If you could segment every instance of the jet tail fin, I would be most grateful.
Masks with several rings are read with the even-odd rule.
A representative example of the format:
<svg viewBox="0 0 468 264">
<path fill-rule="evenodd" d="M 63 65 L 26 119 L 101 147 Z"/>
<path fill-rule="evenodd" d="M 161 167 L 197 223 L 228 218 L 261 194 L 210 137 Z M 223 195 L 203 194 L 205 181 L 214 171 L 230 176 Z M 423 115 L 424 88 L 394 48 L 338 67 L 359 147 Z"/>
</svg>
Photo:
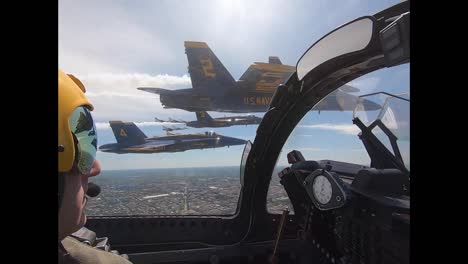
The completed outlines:
<svg viewBox="0 0 468 264">
<path fill-rule="evenodd" d="M 211 116 L 205 111 L 198 111 L 200 112 L 196 112 L 196 116 L 198 121 L 211 121 L 213 120 Z"/>
<path fill-rule="evenodd" d="M 269 56 L 269 64 L 277 64 L 282 65 L 282 63 L 279 58 L 280 57 L 274 56 Z"/>
<path fill-rule="evenodd" d="M 272 94 L 276 89 L 279 85 L 285 83 L 290 76 L 294 73 L 296 69 L 294 66 L 286 65 L 282 64 L 278 56 L 269 56 L 269 63 L 256 62 L 250 66 L 242 75 L 239 80 L 243 82 L 245 86 L 250 87 L 254 87 L 253 91 L 260 93 L 265 93 Z"/>
<path fill-rule="evenodd" d="M 127 145 L 131 145 L 142 144 L 145 142 L 146 135 L 132 122 L 112 121 L 108 121 L 113 131 L 114 135 L 116 139 L 119 144 Z"/>
<path fill-rule="evenodd" d="M 232 76 L 208 46 L 205 42 L 184 41 L 186 42 L 184 43 L 189 65 L 189 72 L 193 88 L 202 94 L 206 95 L 219 96 L 223 95 L 230 89 L 235 88 L 236 82 Z"/>
</svg>

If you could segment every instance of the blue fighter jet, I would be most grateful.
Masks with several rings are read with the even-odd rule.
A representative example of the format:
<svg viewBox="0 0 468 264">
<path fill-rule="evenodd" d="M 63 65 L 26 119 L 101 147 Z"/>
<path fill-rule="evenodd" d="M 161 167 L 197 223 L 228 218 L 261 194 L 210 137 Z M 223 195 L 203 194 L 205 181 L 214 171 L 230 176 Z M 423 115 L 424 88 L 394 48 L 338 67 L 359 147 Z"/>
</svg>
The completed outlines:
<svg viewBox="0 0 468 264">
<path fill-rule="evenodd" d="M 120 154 L 129 153 L 149 153 L 172 152 L 182 152 L 188 150 L 195 149 L 216 148 L 237 145 L 242 145 L 246 143 L 246 140 L 220 135 L 212 131 L 206 132 L 203 134 L 198 133 L 194 134 L 170 134 L 162 136 L 148 137 L 132 122 L 110 121 L 110 125 L 116 138 L 117 143 L 106 144 L 99 147 L 100 151 Z"/>
</svg>

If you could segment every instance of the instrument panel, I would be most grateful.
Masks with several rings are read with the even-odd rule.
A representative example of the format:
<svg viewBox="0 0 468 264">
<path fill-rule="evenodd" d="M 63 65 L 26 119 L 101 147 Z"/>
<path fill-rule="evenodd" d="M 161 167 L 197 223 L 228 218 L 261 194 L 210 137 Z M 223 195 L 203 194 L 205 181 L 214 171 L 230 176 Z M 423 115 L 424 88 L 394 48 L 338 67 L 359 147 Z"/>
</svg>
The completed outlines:
<svg viewBox="0 0 468 264">
<path fill-rule="evenodd" d="M 329 160 L 313 161 L 305 161 L 300 154 L 293 153 L 296 158 L 287 159 L 293 161 L 291 167 L 285 169 L 279 174 L 281 183 L 285 189 L 292 203 L 298 222 L 300 238 L 309 242 L 311 247 L 317 248 L 323 255 L 324 263 L 377 263 L 381 262 L 400 263 L 409 263 L 409 197 L 404 195 L 405 175 L 393 169 L 388 169 L 379 170 L 360 165 Z M 408 221 L 399 221 L 404 218 Z"/>
</svg>

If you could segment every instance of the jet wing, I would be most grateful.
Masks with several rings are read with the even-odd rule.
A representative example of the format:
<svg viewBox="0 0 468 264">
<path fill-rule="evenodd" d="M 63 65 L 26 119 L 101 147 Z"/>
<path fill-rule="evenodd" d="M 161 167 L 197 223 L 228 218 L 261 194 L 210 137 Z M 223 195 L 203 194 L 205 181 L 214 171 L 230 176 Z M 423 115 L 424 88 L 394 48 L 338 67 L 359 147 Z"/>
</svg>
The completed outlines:
<svg viewBox="0 0 468 264">
<path fill-rule="evenodd" d="M 161 88 L 144 87 L 139 87 L 136 89 L 144 91 L 151 93 L 158 94 L 163 94 L 168 93 L 173 91 Z"/>
<path fill-rule="evenodd" d="M 204 138 L 202 139 L 185 139 L 181 141 L 183 142 L 207 142 L 216 140 L 216 138 Z"/>
<path fill-rule="evenodd" d="M 175 143 L 175 140 L 160 140 L 162 141 L 157 140 L 153 140 L 153 141 L 140 145 L 130 147 L 132 148 L 136 148 L 142 150 L 150 150 L 161 147 L 171 145 Z"/>
</svg>

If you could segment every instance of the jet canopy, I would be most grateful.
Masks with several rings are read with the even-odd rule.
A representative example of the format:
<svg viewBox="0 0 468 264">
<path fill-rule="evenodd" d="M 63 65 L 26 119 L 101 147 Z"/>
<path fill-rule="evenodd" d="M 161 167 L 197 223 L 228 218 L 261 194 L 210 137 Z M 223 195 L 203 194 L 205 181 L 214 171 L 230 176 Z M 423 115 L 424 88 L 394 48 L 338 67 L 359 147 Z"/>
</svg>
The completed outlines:
<svg viewBox="0 0 468 264">
<path fill-rule="evenodd" d="M 357 125 L 362 131 L 361 137 L 374 166 L 389 166 L 396 167 L 403 171 L 409 171 L 410 167 L 408 155 L 404 153 L 408 151 L 408 147 L 410 131 L 410 103 L 409 94 L 396 95 L 385 92 L 378 92 L 360 96 L 360 100 L 367 98 L 382 105 L 380 111 L 370 110 L 366 109 L 360 102 L 353 113 L 353 123 Z M 385 162 L 378 161 L 384 159 L 384 152 L 387 152 L 387 159 L 391 160 L 393 164 L 389 165 Z M 401 150 L 405 150 L 402 154 Z"/>
<path fill-rule="evenodd" d="M 319 40 L 309 48 L 299 60 L 296 67 L 297 77 L 301 82 L 308 74 L 314 71 L 320 73 L 319 65 L 323 69 L 324 65 L 332 66 L 333 64 L 344 65 L 350 61 L 342 60 L 355 55 L 358 57 L 363 54 L 371 55 L 376 48 L 381 50 L 384 56 L 384 60 L 387 67 L 398 65 L 404 63 L 409 62 L 409 25 L 410 13 L 406 12 L 392 19 L 391 23 L 381 30 L 376 29 L 383 23 L 378 21 L 374 17 L 368 16 L 362 17 L 343 25 L 332 31 Z M 347 71 L 356 70 L 352 68 Z"/>
<path fill-rule="evenodd" d="M 211 136 L 216 136 L 217 134 L 213 131 L 208 131 L 204 133 L 206 134 L 204 135 Z"/>
</svg>

